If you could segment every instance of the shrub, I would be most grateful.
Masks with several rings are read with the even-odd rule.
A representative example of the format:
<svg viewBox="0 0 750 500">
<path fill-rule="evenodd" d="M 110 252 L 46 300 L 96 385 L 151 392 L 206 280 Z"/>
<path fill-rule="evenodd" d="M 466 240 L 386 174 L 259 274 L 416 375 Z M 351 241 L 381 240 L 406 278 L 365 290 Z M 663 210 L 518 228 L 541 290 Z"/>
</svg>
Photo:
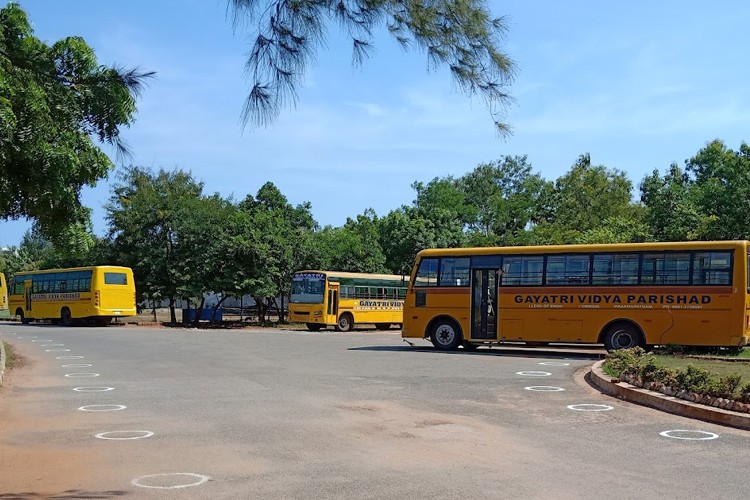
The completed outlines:
<svg viewBox="0 0 750 500">
<path fill-rule="evenodd" d="M 637 374 L 637 369 L 640 364 L 641 359 L 644 355 L 645 351 L 639 347 L 627 349 L 621 349 L 610 352 L 606 355 L 605 364 L 608 367 L 619 376 L 624 373 L 632 373 Z M 634 372 L 630 370 L 636 370 Z"/>
<path fill-rule="evenodd" d="M 744 385 L 739 389 L 739 394 L 737 397 L 738 400 L 744 403 L 750 403 L 750 383 L 748 383 Z"/>
<path fill-rule="evenodd" d="M 691 364 L 688 364 L 685 371 L 680 371 L 677 376 L 677 385 L 679 388 L 693 392 L 702 392 L 710 386 L 711 378 L 711 373 L 704 369 Z"/>
</svg>

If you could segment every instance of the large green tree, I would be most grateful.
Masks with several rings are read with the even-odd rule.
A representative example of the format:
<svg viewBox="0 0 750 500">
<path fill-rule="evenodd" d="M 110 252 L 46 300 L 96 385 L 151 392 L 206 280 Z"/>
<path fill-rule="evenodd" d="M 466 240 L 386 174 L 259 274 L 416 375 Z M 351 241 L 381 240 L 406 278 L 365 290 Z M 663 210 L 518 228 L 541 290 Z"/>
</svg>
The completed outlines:
<svg viewBox="0 0 750 500">
<path fill-rule="evenodd" d="M 430 68 L 446 66 L 460 89 L 470 96 L 479 95 L 485 102 L 499 131 L 506 132 L 509 127 L 500 120 L 505 107 L 510 99 L 506 91 L 514 73 L 514 63 L 499 47 L 506 30 L 505 20 L 491 16 L 486 0 L 478 0 L 230 0 L 236 27 L 251 24 L 253 45 L 249 53 L 247 64 L 251 87 L 243 113 L 246 122 L 265 125 L 279 114 L 280 109 L 296 102 L 298 87 L 302 81 L 308 64 L 313 60 L 318 49 L 325 44 L 328 25 L 335 22 L 351 38 L 354 64 L 358 65 L 366 59 L 372 49 L 373 31 L 383 26 L 405 50 L 415 47 L 427 53 Z"/>
<path fill-rule="evenodd" d="M 96 143 L 112 144 L 120 152 L 127 150 L 120 136 L 121 128 L 131 125 L 136 109 L 136 97 L 149 73 L 100 65 L 91 47 L 81 37 L 69 37 L 48 45 L 35 36 L 25 13 L 15 2 L 0 9 L 0 219 L 30 218 L 36 220 L 43 235 L 70 246 L 87 247 L 93 240 L 82 235 L 90 234 L 90 212 L 81 204 L 80 195 L 83 186 L 93 186 L 113 168 L 113 163 Z"/>
</svg>

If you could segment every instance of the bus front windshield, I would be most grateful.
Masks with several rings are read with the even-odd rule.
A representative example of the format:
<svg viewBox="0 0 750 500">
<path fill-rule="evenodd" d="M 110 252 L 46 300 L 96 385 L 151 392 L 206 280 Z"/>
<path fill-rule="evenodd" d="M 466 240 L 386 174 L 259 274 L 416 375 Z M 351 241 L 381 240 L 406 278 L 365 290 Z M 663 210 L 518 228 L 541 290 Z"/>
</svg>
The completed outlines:
<svg viewBox="0 0 750 500">
<path fill-rule="evenodd" d="M 322 304 L 324 299 L 325 281 L 326 278 L 324 274 L 310 273 L 301 273 L 293 276 L 292 290 L 290 299 L 291 303 L 316 304 Z"/>
</svg>

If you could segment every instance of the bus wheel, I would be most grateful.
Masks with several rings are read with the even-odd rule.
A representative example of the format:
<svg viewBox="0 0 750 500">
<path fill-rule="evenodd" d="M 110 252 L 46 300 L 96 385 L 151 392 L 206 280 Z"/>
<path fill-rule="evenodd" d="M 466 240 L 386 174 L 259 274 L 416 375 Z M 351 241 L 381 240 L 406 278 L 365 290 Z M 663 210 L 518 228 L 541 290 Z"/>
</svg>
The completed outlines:
<svg viewBox="0 0 750 500">
<path fill-rule="evenodd" d="M 389 323 L 376 323 L 375 325 L 378 330 L 388 330 L 391 328 L 391 324 Z"/>
<path fill-rule="evenodd" d="M 340 332 L 347 332 L 352 330 L 353 326 L 353 321 L 352 317 L 349 313 L 345 313 L 340 316 L 336 325 L 336 330 Z"/>
<path fill-rule="evenodd" d="M 25 318 L 23 311 L 20 309 L 19 308 L 16 312 L 16 315 L 20 320 L 22 324 L 28 324 L 30 323 L 30 319 Z"/>
<path fill-rule="evenodd" d="M 322 329 L 323 325 L 314 323 L 306 323 L 306 326 L 309 331 L 316 332 Z"/>
<path fill-rule="evenodd" d="M 632 324 L 623 322 L 612 325 L 605 334 L 604 339 L 604 344 L 607 351 L 612 351 L 622 349 L 637 347 L 643 348 L 645 345 L 641 332 Z"/>
<path fill-rule="evenodd" d="M 61 321 L 64 326 L 72 326 L 72 317 L 69 308 L 65 307 L 61 309 Z"/>
<path fill-rule="evenodd" d="M 443 350 L 456 350 L 462 343 L 463 339 L 458 327 L 454 321 L 450 320 L 439 320 L 433 327 L 431 335 L 431 341 L 436 349 Z"/>
</svg>

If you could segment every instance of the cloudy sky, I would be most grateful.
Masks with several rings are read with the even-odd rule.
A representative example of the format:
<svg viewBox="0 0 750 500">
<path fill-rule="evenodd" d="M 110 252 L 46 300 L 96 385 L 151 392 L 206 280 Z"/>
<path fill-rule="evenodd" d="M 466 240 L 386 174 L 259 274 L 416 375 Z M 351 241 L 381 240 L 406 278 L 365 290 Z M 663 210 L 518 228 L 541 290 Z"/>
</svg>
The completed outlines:
<svg viewBox="0 0 750 500">
<path fill-rule="evenodd" d="M 411 183 L 448 175 L 460 176 L 479 164 L 507 155 L 527 155 L 535 170 L 551 181 L 566 172 L 580 154 L 590 153 L 593 163 L 626 171 L 636 187 L 646 174 L 692 157 L 707 142 L 718 137 L 734 150 L 750 138 L 750 67 L 748 63 L 750 3 L 731 1 L 633 1 L 625 2 L 513 0 L 488 2 L 493 14 L 506 17 L 509 30 L 503 46 L 519 68 L 510 90 L 515 101 L 505 116 L 513 131 L 510 137 L 498 138 L 484 104 L 457 91 L 446 70 L 429 71 L 424 53 L 405 53 L 386 33 L 379 33 L 373 55 L 360 69 L 351 66 L 351 43 L 331 26 L 327 42 L 308 72 L 296 109 L 284 110 L 277 121 L 263 129 L 241 128 L 240 115 L 248 87 L 243 70 L 253 25 L 234 31 L 225 0 L 131 0 L 125 3 L 96 0 L 21 0 L 38 37 L 50 43 L 67 36 L 80 35 L 96 50 L 100 63 L 157 71 L 157 76 L 143 93 L 135 123 L 122 134 L 134 153 L 128 163 L 154 168 L 188 170 L 205 183 L 206 192 L 242 199 L 270 180 L 295 204 L 310 201 L 317 222 L 337 226 L 371 206 L 380 216 L 414 199 Z M 83 202 L 93 208 L 95 232 L 105 233 L 104 208 L 117 172 L 84 193 Z M 30 224 L 26 221 L 0 222 L 0 245 L 17 245 Z"/>
</svg>

